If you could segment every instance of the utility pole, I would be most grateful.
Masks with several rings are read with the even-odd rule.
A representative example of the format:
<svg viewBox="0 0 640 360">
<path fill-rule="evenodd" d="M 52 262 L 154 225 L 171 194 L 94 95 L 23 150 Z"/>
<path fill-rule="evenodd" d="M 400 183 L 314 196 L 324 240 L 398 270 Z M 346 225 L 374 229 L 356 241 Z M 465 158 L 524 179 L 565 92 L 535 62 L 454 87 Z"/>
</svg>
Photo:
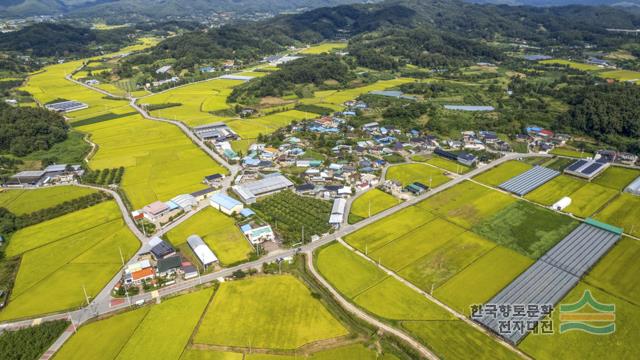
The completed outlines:
<svg viewBox="0 0 640 360">
<path fill-rule="evenodd" d="M 368 207 L 368 217 L 371 217 L 371 200 L 369 200 Z"/>
<path fill-rule="evenodd" d="M 124 283 L 121 285 L 123 286 L 125 290 L 125 294 L 127 299 L 128 305 L 131 305 L 131 301 L 128 293 L 128 289 L 126 287 Z M 121 247 L 118 247 L 120 255 L 123 268 L 125 267 L 125 264 L 123 255 L 121 249 Z"/>
<path fill-rule="evenodd" d="M 74 334 L 77 333 L 77 328 L 74 322 L 72 315 L 68 311 L 68 315 L 70 322 L 71 320 L 71 325 L 73 326 Z"/>
</svg>

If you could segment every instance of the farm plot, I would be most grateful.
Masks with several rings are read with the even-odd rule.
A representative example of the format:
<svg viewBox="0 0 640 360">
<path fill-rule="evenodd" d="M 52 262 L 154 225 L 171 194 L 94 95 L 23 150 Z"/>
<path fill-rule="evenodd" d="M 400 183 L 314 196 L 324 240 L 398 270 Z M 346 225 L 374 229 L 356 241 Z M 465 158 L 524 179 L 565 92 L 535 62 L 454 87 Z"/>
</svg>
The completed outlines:
<svg viewBox="0 0 640 360">
<path fill-rule="evenodd" d="M 331 42 L 327 43 L 324 43 L 312 46 L 304 49 L 300 51 L 300 54 L 316 55 L 319 54 L 332 52 L 334 50 L 342 49 L 346 48 L 347 44 L 346 42 Z"/>
<path fill-rule="evenodd" d="M 57 187 L 50 187 L 31 190 L 6 190 L 0 193 L 0 206 L 17 215 L 21 215 L 52 207 L 96 192 L 95 190 L 86 188 L 71 186 L 59 186 Z"/>
<path fill-rule="evenodd" d="M 255 139 L 261 134 L 266 135 L 270 134 L 281 128 L 289 125 L 293 122 L 317 118 L 317 114 L 310 113 L 296 110 L 290 110 L 282 112 L 255 118 L 239 119 L 228 121 L 227 125 L 241 137 L 244 139 Z"/>
<path fill-rule="evenodd" d="M 388 168 L 385 179 L 399 181 L 404 187 L 414 182 L 420 182 L 425 185 L 432 187 L 436 187 L 449 181 L 450 179 L 444 175 L 443 171 L 437 168 L 423 164 L 403 164 Z"/>
<path fill-rule="evenodd" d="M 581 151 L 569 148 L 563 147 L 558 147 L 553 149 L 550 153 L 554 155 L 570 157 L 579 158 L 588 158 L 593 157 L 593 153 Z"/>
<path fill-rule="evenodd" d="M 379 81 L 373 84 L 355 88 L 343 90 L 339 90 L 319 91 L 314 93 L 314 98 L 304 99 L 300 103 L 309 103 L 313 104 L 322 103 L 338 105 L 342 106 L 344 102 L 355 99 L 361 95 L 366 94 L 372 91 L 383 90 L 401 85 L 405 83 L 413 82 L 416 80 L 409 78 L 399 78 L 391 80 L 385 80 Z"/>
<path fill-rule="evenodd" d="M 634 236 L 640 236 L 640 197 L 625 193 L 623 193 L 597 214 L 596 219 L 620 227 L 624 228 L 625 232 Z"/>
<path fill-rule="evenodd" d="M 189 236 L 195 234 L 200 236 L 211 248 L 223 265 L 230 265 L 247 259 L 249 255 L 253 250 L 249 243 L 236 225 L 233 219 L 210 207 L 207 207 L 180 224 L 171 230 L 166 235 L 167 239 L 175 246 L 183 245 Z"/>
<path fill-rule="evenodd" d="M 597 184 L 621 191 L 625 189 L 630 183 L 640 176 L 640 172 L 639 170 L 620 167 L 618 166 L 610 166 L 600 175 L 596 179 L 592 181 Z"/>
<path fill-rule="evenodd" d="M 403 322 L 402 326 L 420 339 L 443 358 L 448 359 L 519 359 L 520 357 L 505 347 L 499 344 L 486 335 L 476 330 L 461 320 L 447 320 L 443 321 L 435 321 Z M 443 336 L 443 334 L 452 334 L 452 336 Z"/>
<path fill-rule="evenodd" d="M 402 201 L 385 192 L 378 189 L 372 189 L 361 195 L 352 203 L 349 216 L 349 222 L 353 223 L 369 217 L 394 206 L 400 203 Z"/>
<path fill-rule="evenodd" d="M 554 335 L 528 335 L 518 347 L 535 358 L 543 360 L 552 359 L 587 358 L 608 358 L 615 359 L 632 358 L 640 352 L 640 307 L 601 290 L 581 282 L 559 303 L 564 304 L 570 304 L 577 303 L 582 297 L 585 291 L 589 290 L 596 301 L 602 304 L 615 304 L 615 332 L 611 334 L 598 336 L 581 331 L 571 331 L 560 334 L 559 329 L 561 322 L 559 318 L 559 311 L 555 310 L 552 316 L 553 321 Z M 591 323 L 596 326 L 602 326 L 608 323 Z M 584 310 L 590 313 L 588 305 Z"/>
<path fill-rule="evenodd" d="M 466 181 L 417 204 L 417 206 L 434 212 L 463 227 L 469 229 L 517 200 L 512 197 L 469 181 Z"/>
<path fill-rule="evenodd" d="M 496 246 L 447 281 L 434 292 L 435 296 L 463 314 L 470 315 L 470 306 L 476 304 L 482 304 L 491 298 L 531 265 L 533 260 L 502 246 Z"/>
<path fill-rule="evenodd" d="M 54 312 L 78 306 L 84 302 L 83 285 L 90 296 L 96 295 L 121 266 L 120 249 L 125 257 L 131 256 L 140 244 L 125 225 L 114 202 L 110 201 L 21 230 L 12 237 L 8 251 L 13 255 L 21 254 L 22 258 L 8 306 L 0 314 L 0 319 L 4 320 Z M 94 217 L 94 222 L 81 220 Z"/>
<path fill-rule="evenodd" d="M 425 291 L 432 291 L 438 288 L 449 279 L 466 267 L 478 258 L 494 248 L 495 244 L 471 232 L 464 232 L 444 244 L 401 270 L 399 274 L 411 282 Z"/>
<path fill-rule="evenodd" d="M 80 328 L 78 332 L 67 342 L 56 356 L 57 359 L 87 359 L 104 360 L 146 358 L 174 360 L 179 359 L 207 305 L 213 293 L 213 289 L 206 289 L 165 300 L 160 304 L 141 308 L 88 324 Z"/>
<path fill-rule="evenodd" d="M 438 156 L 434 156 L 425 162 L 427 163 L 450 172 L 458 174 L 462 174 L 466 173 L 472 169 L 466 166 L 450 160 Z"/>
<path fill-rule="evenodd" d="M 640 72 L 636 71 L 626 70 L 616 70 L 612 71 L 607 71 L 597 74 L 601 77 L 614 79 L 620 81 L 626 81 L 633 82 L 637 83 L 640 79 Z"/>
<path fill-rule="evenodd" d="M 529 200 L 549 207 L 567 195 L 568 196 L 582 187 L 587 183 L 587 182 L 570 176 L 564 175 L 560 175 L 526 195 L 525 198 Z"/>
<path fill-rule="evenodd" d="M 588 274 L 584 280 L 588 284 L 593 285 L 623 299 L 636 303 L 640 297 L 640 277 L 637 276 L 640 272 L 640 264 L 637 260 L 640 256 L 640 242 L 624 236 L 614 247 L 611 251 L 604 256 Z"/>
<path fill-rule="evenodd" d="M 245 82 L 241 80 L 219 79 L 212 80 L 196 83 L 180 87 L 146 97 L 141 100 L 141 104 L 148 105 L 173 104 L 179 104 L 181 105 L 158 110 L 152 111 L 153 115 L 169 119 L 179 120 L 190 126 L 196 126 L 224 120 L 222 117 L 211 114 L 213 112 L 229 109 L 230 105 L 226 102 L 234 87 Z"/>
<path fill-rule="evenodd" d="M 585 71 L 596 71 L 602 69 L 596 65 L 580 63 L 568 60 L 560 59 L 551 59 L 549 60 L 543 60 L 538 63 L 544 64 L 557 65 L 562 65 L 570 67 L 578 70 Z"/>
<path fill-rule="evenodd" d="M 366 310 L 381 317 L 392 320 L 412 319 L 418 320 L 451 319 L 452 315 L 448 313 L 426 298 L 400 282 L 394 278 L 388 276 L 374 264 L 351 251 L 337 242 L 327 247 L 320 249 L 317 254 L 317 262 L 319 271 L 337 290 Z M 338 270 L 332 267 L 337 264 Z"/>
<path fill-rule="evenodd" d="M 412 206 L 395 213 L 346 236 L 345 241 L 362 252 L 375 250 L 382 247 L 397 238 L 411 231 L 432 220 L 435 216 L 431 213 L 415 206 Z"/>
<path fill-rule="evenodd" d="M 275 224 L 275 231 L 282 236 L 283 240 L 290 243 L 303 242 L 309 241 L 311 236 L 325 233 L 329 231 L 331 227 L 328 222 L 332 206 L 330 202 L 325 201 L 313 198 L 300 196 L 290 191 L 284 191 L 261 199 L 256 203 L 252 207 L 260 217 L 271 224 Z M 304 229 L 304 238 L 302 238 Z"/>
<path fill-rule="evenodd" d="M 566 212 L 571 213 L 577 216 L 585 218 L 589 217 L 606 204 L 618 194 L 618 191 L 595 183 L 588 183 L 570 195 L 572 202 L 570 206 L 565 209 Z"/>
<path fill-rule="evenodd" d="M 398 271 L 434 250 L 448 241 L 464 232 L 464 229 L 443 219 L 437 218 L 416 229 L 401 236 L 382 247 L 374 251 L 369 251 L 370 257 L 378 261 L 385 266 L 395 271 Z"/>
<path fill-rule="evenodd" d="M 361 344 L 354 344 L 327 350 L 319 351 L 309 355 L 304 359 L 315 360 L 350 360 L 354 359 L 361 360 L 399 360 L 396 356 L 390 353 L 379 354 L 378 352 L 371 348 L 367 348 Z M 298 360 L 303 356 L 299 354 L 293 355 L 277 355 L 253 353 L 245 354 L 245 360 Z M 220 359 L 216 358 L 211 359 L 209 358 L 206 359 L 198 358 L 204 360 L 227 360 L 227 358 Z M 231 358 L 228 360 L 235 360 L 235 358 Z"/>
<path fill-rule="evenodd" d="M 140 115 L 130 115 L 111 120 L 79 126 L 79 130 L 90 133 L 92 139 L 100 148 L 90 162 L 90 167 L 94 169 L 111 168 L 123 166 L 126 168 L 121 185 L 134 208 L 139 208 L 158 199 L 166 200 L 178 194 L 192 192 L 202 188 L 201 181 L 204 175 L 226 171 L 188 140 L 186 136 L 173 125 L 145 120 Z M 47 103 L 57 99 L 77 100 L 88 104 L 90 108 L 67 114 L 72 123 L 109 114 L 123 115 L 132 112 L 126 101 L 107 99 L 101 94 L 65 80 L 64 76 L 80 66 L 82 62 L 76 61 L 47 67 L 43 72 L 32 76 L 23 90 L 28 91 L 41 103 Z"/>
<path fill-rule="evenodd" d="M 254 277 L 246 280 L 223 283 L 219 289 L 203 318 L 193 340 L 197 344 L 209 344 L 216 345 L 279 349 L 293 349 L 316 341 L 344 336 L 348 334 L 347 329 L 342 326 L 317 299 L 313 298 L 309 290 L 297 279 L 289 275 L 277 276 Z"/>
<path fill-rule="evenodd" d="M 519 175 L 532 168 L 532 165 L 519 161 L 509 161 L 498 166 L 473 178 L 478 182 L 495 187 L 516 176 Z"/>
<path fill-rule="evenodd" d="M 145 120 L 139 114 L 79 127 L 79 130 L 92 133 L 92 140 L 99 145 L 99 150 L 91 160 L 90 165 L 93 169 L 111 168 L 124 166 L 125 170 L 121 185 L 134 208 L 138 208 L 157 200 L 166 200 L 182 193 L 189 193 L 203 188 L 201 182 L 204 176 L 213 173 L 225 173 L 226 170 L 209 157 L 200 149 L 190 142 L 186 136 L 174 125 Z"/>
<path fill-rule="evenodd" d="M 473 231 L 499 244 L 512 249 L 523 255 L 536 259 L 541 256 L 573 230 L 579 223 L 569 217 L 560 215 L 554 212 L 523 201 L 519 201 L 505 208 L 483 222 L 474 227 Z"/>
</svg>

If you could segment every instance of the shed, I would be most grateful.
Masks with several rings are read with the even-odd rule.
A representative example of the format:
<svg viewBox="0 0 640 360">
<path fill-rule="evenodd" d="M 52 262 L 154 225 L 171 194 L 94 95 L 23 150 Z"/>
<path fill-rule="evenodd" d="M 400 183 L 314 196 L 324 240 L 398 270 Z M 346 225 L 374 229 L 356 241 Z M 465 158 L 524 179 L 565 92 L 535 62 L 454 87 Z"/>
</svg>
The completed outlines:
<svg viewBox="0 0 640 360">
<path fill-rule="evenodd" d="M 193 195 L 187 194 L 184 194 L 176 196 L 170 201 L 178 205 L 178 207 L 187 212 L 193 210 L 198 205 L 198 201 Z"/>
<path fill-rule="evenodd" d="M 172 256 L 162 259 L 160 259 L 157 264 L 157 274 L 160 276 L 165 276 L 175 274 L 181 266 L 181 258 L 178 254 L 174 256 Z"/>
<path fill-rule="evenodd" d="M 196 200 L 201 201 L 206 199 L 219 191 L 213 188 L 205 188 L 205 189 L 197 191 L 191 194 Z"/>
</svg>

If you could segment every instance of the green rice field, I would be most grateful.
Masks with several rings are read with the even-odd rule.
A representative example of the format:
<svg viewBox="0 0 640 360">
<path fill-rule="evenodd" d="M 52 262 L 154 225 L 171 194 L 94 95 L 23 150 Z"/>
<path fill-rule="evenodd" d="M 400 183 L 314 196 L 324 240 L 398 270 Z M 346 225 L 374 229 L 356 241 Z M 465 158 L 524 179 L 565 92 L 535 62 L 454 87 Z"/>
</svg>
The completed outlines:
<svg viewBox="0 0 640 360">
<path fill-rule="evenodd" d="M 93 322 L 80 328 L 78 332 L 65 344 L 57 355 L 55 359 L 85 359 L 104 360 L 144 358 L 163 359 L 179 359 L 208 303 L 212 295 L 212 289 L 206 289 L 166 300 L 158 305 L 149 306 L 113 316 L 104 320 Z"/>
<path fill-rule="evenodd" d="M 640 264 L 637 260 L 640 255 L 640 242 L 624 236 L 596 265 L 588 274 L 584 279 L 585 282 L 604 290 L 618 297 L 637 304 L 637 299 L 640 299 L 640 279 L 637 275 L 640 271 Z"/>
<path fill-rule="evenodd" d="M 347 44 L 346 42 L 331 42 L 327 43 L 324 43 L 312 46 L 304 49 L 300 51 L 300 54 L 316 55 L 319 54 L 332 52 L 334 50 L 342 49 L 346 48 Z"/>
<path fill-rule="evenodd" d="M 323 106 L 327 106 L 327 104 L 339 105 L 343 105 L 344 102 L 355 99 L 361 95 L 372 91 L 383 90 L 401 85 L 402 84 L 415 81 L 414 79 L 408 78 L 399 78 L 391 80 L 385 80 L 379 81 L 373 84 L 355 88 L 342 90 L 327 90 L 314 92 L 314 98 L 302 99 L 300 103 L 311 104 L 317 104 Z"/>
<path fill-rule="evenodd" d="M 435 296 L 463 314 L 470 315 L 470 306 L 476 304 L 482 304 L 489 300 L 531 265 L 533 264 L 533 260 L 514 251 L 501 246 L 497 246 L 479 258 L 447 281 L 434 292 Z"/>
<path fill-rule="evenodd" d="M 580 217 L 587 218 L 604 206 L 618 194 L 618 191 L 595 183 L 588 183 L 569 196 L 572 200 L 571 205 L 564 210 L 566 211 Z"/>
<path fill-rule="evenodd" d="M 623 228 L 625 232 L 634 236 L 640 236 L 640 224 L 637 219 L 640 219 L 640 197 L 625 193 L 623 193 L 615 199 L 606 207 L 597 214 L 595 218 L 606 223 Z"/>
<path fill-rule="evenodd" d="M 558 59 L 552 59 L 548 60 L 543 60 L 538 63 L 545 64 L 565 65 L 578 70 L 587 71 L 596 71 L 601 69 L 598 65 L 586 64 L 572 61 L 568 60 Z"/>
<path fill-rule="evenodd" d="M 512 249 L 523 255 L 536 259 L 540 257 L 572 231 L 579 223 L 569 217 L 558 214 L 552 211 L 520 200 L 498 212 L 492 217 L 485 220 L 473 228 L 475 232 L 501 245 Z"/>
<path fill-rule="evenodd" d="M 253 250 L 248 241 L 240 231 L 233 218 L 227 216 L 211 207 L 207 207 L 194 215 L 171 230 L 166 235 L 167 238 L 175 247 L 185 243 L 188 237 L 195 234 L 201 237 L 213 251 L 223 265 L 230 265 L 247 259 L 250 254 Z"/>
<path fill-rule="evenodd" d="M 319 301 L 313 298 L 309 290 L 297 279 L 289 275 L 277 276 L 254 277 L 246 280 L 223 283 L 214 298 L 203 318 L 193 340 L 195 344 L 204 344 L 279 349 L 293 349 L 316 341 L 344 336 L 348 334 L 347 329 L 330 314 Z"/>
<path fill-rule="evenodd" d="M 573 193 L 585 185 L 586 181 L 578 179 L 577 178 L 565 175 L 560 175 L 524 196 L 526 199 L 549 207 L 564 197 Z"/>
<path fill-rule="evenodd" d="M 633 358 L 640 350 L 640 306 L 626 301 L 600 289 L 581 282 L 559 303 L 572 304 L 580 300 L 586 290 L 590 291 L 595 300 L 603 304 L 615 304 L 615 332 L 607 335 L 595 335 L 580 331 L 559 332 L 559 311 L 555 310 L 552 316 L 554 335 L 529 335 L 520 343 L 518 347 L 535 358 L 543 360 L 570 358 L 601 358 L 614 359 Z M 595 323 L 596 326 L 606 325 L 606 323 Z"/>
<path fill-rule="evenodd" d="M 31 190 L 21 189 L 0 191 L 0 206 L 8 210 L 17 215 L 21 215 L 52 207 L 96 192 L 95 190 L 86 188 L 71 186 L 58 186 L 54 187 L 39 188 Z"/>
<path fill-rule="evenodd" d="M 445 176 L 443 171 L 437 168 L 423 164 L 412 164 L 403 164 L 389 167 L 385 178 L 389 180 L 399 181 L 404 187 L 414 182 L 419 182 L 427 186 L 436 187 L 445 183 L 451 180 L 446 176 Z"/>
<path fill-rule="evenodd" d="M 253 139 L 257 138 L 259 134 L 267 135 L 273 133 L 278 129 L 289 125 L 294 121 L 299 121 L 313 119 L 318 117 L 318 115 L 311 113 L 295 110 L 289 110 L 283 112 L 267 115 L 261 117 L 241 119 L 232 120 L 227 122 L 228 126 L 240 136 L 244 139 Z"/>
<path fill-rule="evenodd" d="M 510 196 L 469 181 L 465 181 L 418 204 L 417 206 L 431 211 L 465 228 L 469 229 L 497 212 L 517 200 Z"/>
<path fill-rule="evenodd" d="M 369 217 L 394 206 L 400 203 L 402 201 L 385 192 L 378 189 L 371 189 L 361 195 L 352 203 L 350 211 L 350 217 L 355 216 L 358 220 Z"/>
<path fill-rule="evenodd" d="M 125 166 L 125 172 L 121 185 L 134 208 L 139 208 L 158 199 L 167 200 L 179 194 L 192 192 L 203 188 L 201 182 L 204 175 L 226 171 L 198 148 L 175 126 L 168 124 L 146 120 L 136 114 L 126 101 L 109 99 L 100 94 L 65 80 L 64 76 L 80 66 L 82 61 L 73 61 L 67 63 L 49 66 L 42 72 L 30 77 L 26 85 L 20 89 L 30 92 L 41 104 L 60 98 L 80 101 L 88 104 L 90 108 L 66 114 L 71 118 L 71 123 L 81 131 L 90 133 L 92 141 L 100 147 L 89 163 L 92 169 L 111 168 Z"/>
<path fill-rule="evenodd" d="M 616 166 L 609 166 L 603 173 L 593 180 L 594 183 L 614 189 L 621 191 L 625 189 L 630 183 L 640 176 L 640 170 L 627 168 Z"/>
<path fill-rule="evenodd" d="M 120 212 L 115 202 L 109 201 L 20 230 L 13 235 L 7 250 L 7 256 L 22 256 L 14 287 L 11 293 L 8 306 L 0 312 L 0 320 L 12 319 L 49 313 L 82 306 L 85 301 L 83 290 L 83 285 L 90 296 L 95 296 L 118 271 L 121 267 L 120 249 L 127 259 L 139 248 L 139 242 L 130 232 L 120 217 Z"/>
<path fill-rule="evenodd" d="M 557 147 L 550 151 L 550 154 L 561 156 L 571 157 L 576 158 L 588 158 L 593 157 L 593 153 L 581 151 L 569 148 L 563 147 Z"/>
<path fill-rule="evenodd" d="M 598 74 L 599 77 L 614 79 L 620 81 L 629 81 L 636 82 L 640 81 L 640 72 L 636 71 L 626 70 L 614 70 L 610 71 L 605 71 Z"/>
<path fill-rule="evenodd" d="M 427 163 L 440 168 L 456 174 L 463 174 L 471 170 L 470 168 L 464 165 L 458 163 L 438 156 L 435 156 L 430 159 L 426 161 Z"/>
<path fill-rule="evenodd" d="M 509 161 L 498 166 L 475 177 L 474 180 L 487 185 L 493 186 L 497 186 L 514 177 L 523 173 L 532 168 L 532 165 L 519 161 Z"/>
</svg>

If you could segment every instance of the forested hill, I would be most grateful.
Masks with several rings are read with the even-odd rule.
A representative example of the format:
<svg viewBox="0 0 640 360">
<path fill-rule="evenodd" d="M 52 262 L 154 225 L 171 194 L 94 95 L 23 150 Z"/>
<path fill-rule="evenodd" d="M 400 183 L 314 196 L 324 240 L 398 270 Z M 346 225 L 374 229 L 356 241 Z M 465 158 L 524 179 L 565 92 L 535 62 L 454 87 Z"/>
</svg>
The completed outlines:
<svg viewBox="0 0 640 360">
<path fill-rule="evenodd" d="M 17 51 L 21 53 L 41 57 L 78 55 L 83 57 L 94 54 L 92 46 L 99 46 L 105 50 L 121 48 L 130 41 L 128 35 L 132 29 L 124 28 L 109 30 L 92 30 L 63 24 L 45 23 L 39 23 L 24 28 L 18 31 L 0 34 L 0 51 Z"/>
<path fill-rule="evenodd" d="M 542 46 L 555 44 L 566 45 L 583 45 L 587 43 L 600 45 L 615 46 L 615 36 L 607 32 L 606 28 L 640 28 L 640 17 L 614 8 L 600 8 L 577 6 L 549 8 L 517 7 L 469 4 L 458 0 L 390 0 L 382 3 L 359 5 L 347 5 L 330 8 L 322 8 L 295 15 L 286 15 L 259 22 L 228 25 L 205 32 L 198 31 L 188 33 L 165 40 L 147 57 L 137 59 L 143 63 L 149 63 L 159 59 L 168 58 L 178 59 L 177 68 L 188 68 L 200 63 L 232 58 L 245 61 L 253 61 L 291 45 L 310 43 L 326 40 L 351 38 L 381 30 L 384 41 L 392 47 L 393 42 L 399 41 L 398 46 L 406 48 L 422 40 L 428 41 L 422 47 L 442 49 L 439 53 L 443 56 L 454 56 L 461 53 L 484 56 L 490 59 L 496 58 L 495 54 L 476 41 L 489 41 L 499 38 L 523 39 Z M 431 59 L 427 61 L 416 61 L 423 64 L 438 62 Z M 461 51 L 456 51 L 455 46 L 462 46 Z M 409 42 L 401 37 L 410 36 Z"/>
</svg>

